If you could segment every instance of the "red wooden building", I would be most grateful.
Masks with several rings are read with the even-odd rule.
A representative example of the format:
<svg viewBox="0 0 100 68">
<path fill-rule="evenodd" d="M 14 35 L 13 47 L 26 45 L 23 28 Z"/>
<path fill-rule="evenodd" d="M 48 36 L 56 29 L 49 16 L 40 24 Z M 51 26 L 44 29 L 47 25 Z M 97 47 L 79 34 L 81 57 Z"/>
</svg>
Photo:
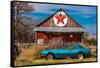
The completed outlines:
<svg viewBox="0 0 100 68">
<path fill-rule="evenodd" d="M 66 13 L 65 13 L 63 9 L 59 9 L 58 11 L 53 14 L 45 20 L 37 25 L 34 29 L 35 33 L 35 38 L 36 42 L 40 44 L 41 43 L 47 43 L 51 41 L 49 40 L 56 40 L 60 39 L 63 40 L 64 43 L 81 43 L 82 42 L 82 38 L 85 31 L 85 29 L 78 23 L 73 19 Z"/>
</svg>

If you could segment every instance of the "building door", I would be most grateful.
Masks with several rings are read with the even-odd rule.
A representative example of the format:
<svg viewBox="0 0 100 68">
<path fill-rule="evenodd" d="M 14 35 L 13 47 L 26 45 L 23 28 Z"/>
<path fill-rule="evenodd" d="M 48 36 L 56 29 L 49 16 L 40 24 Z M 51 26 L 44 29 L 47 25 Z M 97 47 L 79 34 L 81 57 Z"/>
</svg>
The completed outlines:
<svg viewBox="0 0 100 68">
<path fill-rule="evenodd" d="M 50 38 L 50 45 L 54 48 L 62 48 L 63 46 L 63 41 L 62 36 L 54 35 L 53 37 L 53 34 Z"/>
</svg>

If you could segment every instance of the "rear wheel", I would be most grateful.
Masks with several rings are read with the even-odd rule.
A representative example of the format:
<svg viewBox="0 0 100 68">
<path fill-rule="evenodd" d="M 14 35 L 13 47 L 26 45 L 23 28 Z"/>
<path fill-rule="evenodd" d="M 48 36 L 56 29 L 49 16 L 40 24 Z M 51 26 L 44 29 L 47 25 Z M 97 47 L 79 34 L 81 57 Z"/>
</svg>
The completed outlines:
<svg viewBox="0 0 100 68">
<path fill-rule="evenodd" d="M 53 54 L 49 54 L 46 56 L 47 60 L 53 60 L 54 58 Z"/>
<path fill-rule="evenodd" d="M 84 59 L 84 54 L 82 53 L 78 53 L 77 55 L 77 59 Z"/>
</svg>

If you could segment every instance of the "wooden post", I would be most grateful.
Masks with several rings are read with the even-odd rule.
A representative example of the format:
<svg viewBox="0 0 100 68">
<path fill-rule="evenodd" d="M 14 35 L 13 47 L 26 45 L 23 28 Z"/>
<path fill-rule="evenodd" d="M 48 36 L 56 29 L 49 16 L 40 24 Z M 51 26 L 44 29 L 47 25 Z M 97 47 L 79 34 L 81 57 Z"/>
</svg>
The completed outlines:
<svg viewBox="0 0 100 68">
<path fill-rule="evenodd" d="M 83 41 L 84 33 L 82 33 L 81 42 L 83 46 Z"/>
<path fill-rule="evenodd" d="M 37 44 L 37 32 L 35 32 L 35 44 Z"/>
</svg>

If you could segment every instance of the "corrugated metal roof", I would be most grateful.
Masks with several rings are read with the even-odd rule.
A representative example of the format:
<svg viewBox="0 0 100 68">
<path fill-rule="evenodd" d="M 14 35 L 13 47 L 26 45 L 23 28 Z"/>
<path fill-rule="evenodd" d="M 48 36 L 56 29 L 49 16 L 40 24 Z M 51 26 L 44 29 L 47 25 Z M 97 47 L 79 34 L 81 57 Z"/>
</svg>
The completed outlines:
<svg viewBox="0 0 100 68">
<path fill-rule="evenodd" d="M 50 32 L 85 32 L 85 29 L 84 29 L 80 27 L 81 28 L 77 28 L 65 27 L 36 27 L 36 29 L 35 27 L 33 31 L 37 31 Z"/>
</svg>

